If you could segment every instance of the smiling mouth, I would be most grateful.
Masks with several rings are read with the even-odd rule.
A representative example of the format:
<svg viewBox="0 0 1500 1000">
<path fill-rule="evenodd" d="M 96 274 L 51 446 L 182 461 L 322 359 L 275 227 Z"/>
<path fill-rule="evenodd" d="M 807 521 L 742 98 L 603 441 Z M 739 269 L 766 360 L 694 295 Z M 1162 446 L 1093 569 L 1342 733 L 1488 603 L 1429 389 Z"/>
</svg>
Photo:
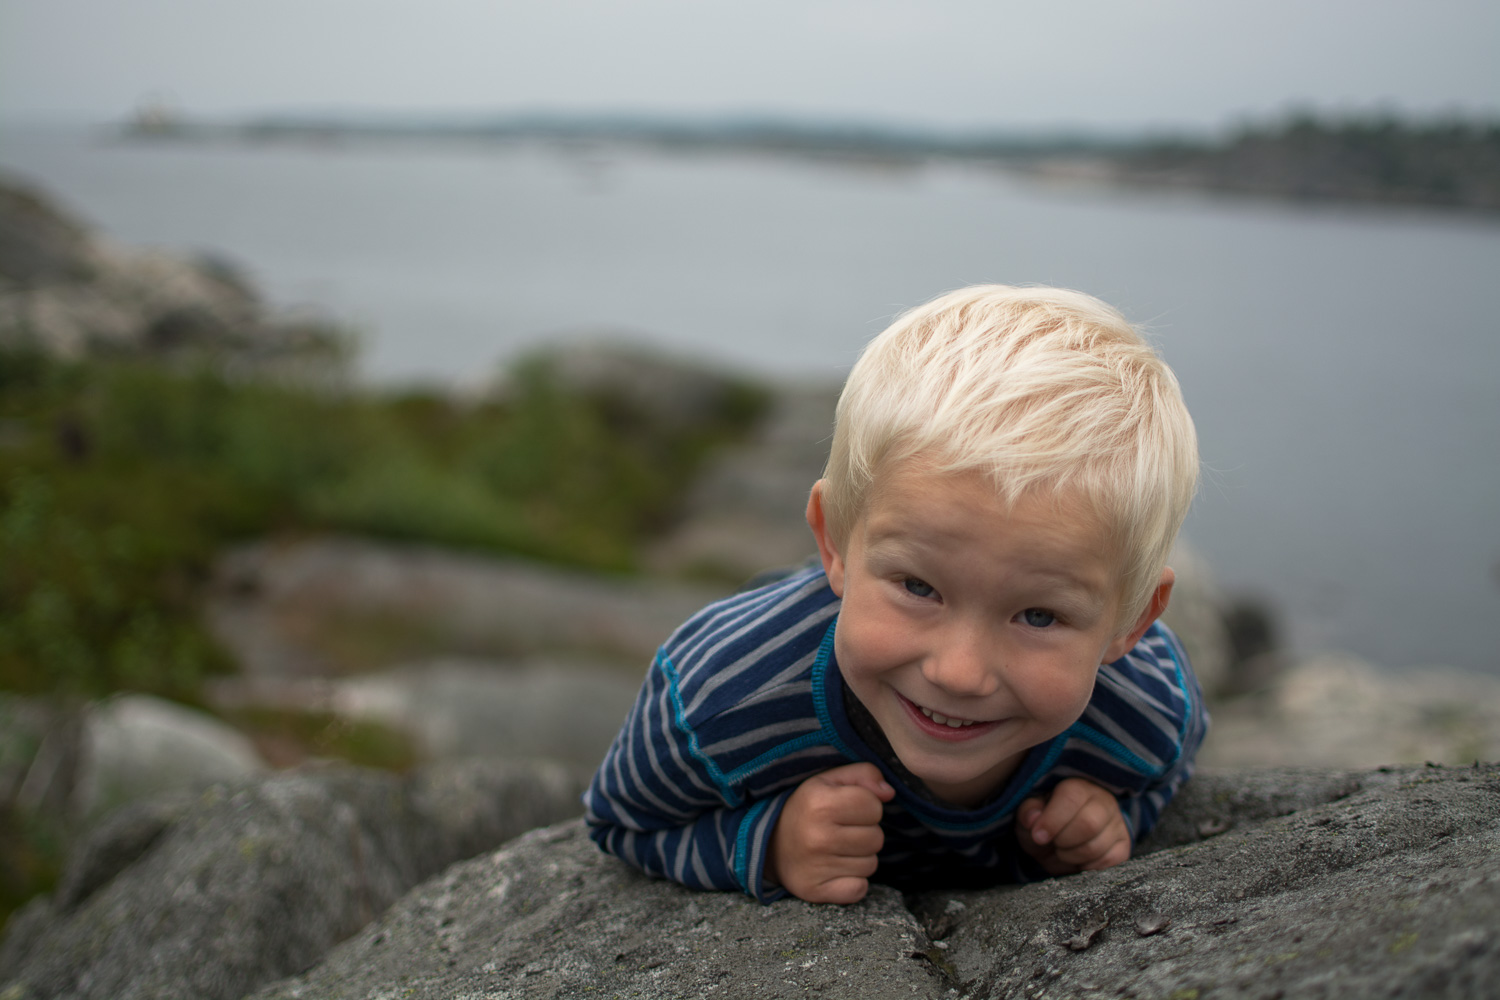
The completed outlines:
<svg viewBox="0 0 1500 1000">
<path fill-rule="evenodd" d="M 991 731 L 1001 723 L 995 721 L 967 720 L 948 716 L 912 701 L 898 692 L 897 697 L 907 713 L 919 730 L 934 738 L 947 741 L 965 741 Z"/>
<path fill-rule="evenodd" d="M 975 724 L 974 720 L 963 720 L 946 716 L 923 706 L 917 705 L 922 714 L 936 723 L 946 725 L 952 728 L 961 728 L 971 726 Z"/>
</svg>

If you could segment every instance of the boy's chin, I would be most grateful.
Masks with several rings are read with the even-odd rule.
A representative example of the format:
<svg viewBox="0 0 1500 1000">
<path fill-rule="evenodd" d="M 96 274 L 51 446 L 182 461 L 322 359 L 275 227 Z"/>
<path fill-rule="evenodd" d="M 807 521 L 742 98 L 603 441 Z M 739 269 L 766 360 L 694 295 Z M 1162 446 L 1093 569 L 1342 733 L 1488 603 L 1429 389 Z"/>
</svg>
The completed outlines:
<svg viewBox="0 0 1500 1000">
<path fill-rule="evenodd" d="M 931 767 L 908 768 L 942 802 L 958 808 L 970 808 L 984 801 L 1002 787 L 1015 772 L 1024 757 L 1024 752 L 1005 759 L 983 770 Z"/>
</svg>

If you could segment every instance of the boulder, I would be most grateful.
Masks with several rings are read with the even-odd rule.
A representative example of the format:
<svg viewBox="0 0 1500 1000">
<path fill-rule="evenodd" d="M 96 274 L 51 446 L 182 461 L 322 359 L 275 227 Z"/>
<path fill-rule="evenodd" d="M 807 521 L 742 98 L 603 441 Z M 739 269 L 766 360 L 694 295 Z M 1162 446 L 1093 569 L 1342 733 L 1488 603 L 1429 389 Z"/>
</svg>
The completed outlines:
<svg viewBox="0 0 1500 1000">
<path fill-rule="evenodd" d="M 1214 766 L 1282 766 L 1298 761 L 1329 767 L 1368 767 L 1373 765 L 1434 762 L 1458 764 L 1500 759 L 1500 677 L 1437 666 L 1413 666 L 1399 672 L 1383 670 L 1347 653 L 1327 652 L 1294 662 L 1257 694 L 1221 701 L 1213 706 L 1214 724 L 1198 757 L 1199 763 Z"/>
<path fill-rule="evenodd" d="M 545 757 L 592 770 L 602 760 L 635 701 L 641 679 L 614 667 L 567 661 L 535 660 L 512 666 L 479 661 L 445 660 L 329 683 L 327 705 L 344 717 L 374 719 L 412 734 L 425 760 L 479 756 L 503 758 Z"/>
<path fill-rule="evenodd" d="M 790 899 L 765 907 L 733 893 L 701 893 L 649 878 L 596 851 L 578 820 L 539 830 L 429 881 L 310 972 L 264 989 L 256 1000 L 398 996 L 406 998 L 628 996 L 995 998 L 1007 997 L 1487 997 L 1500 972 L 1500 765 L 1461 768 L 1424 767 L 1372 772 L 1227 772 L 1194 778 L 1145 852 L 1116 868 L 1018 887 L 904 896 L 878 885 L 855 907 L 815 906 Z"/>
<path fill-rule="evenodd" d="M 324 676 L 341 672 L 307 640 L 338 626 L 382 635 L 405 632 L 442 636 L 447 650 L 463 649 L 497 657 L 560 651 L 614 659 L 626 665 L 638 682 L 662 640 L 696 610 L 729 591 L 724 587 L 655 579 L 607 577 L 520 559 L 496 558 L 417 545 L 387 544 L 365 539 L 338 536 L 252 543 L 227 552 L 215 567 L 216 587 L 209 606 L 209 625 L 251 678 Z"/>
<path fill-rule="evenodd" d="M 74 359 L 100 352 L 162 356 L 188 350 L 212 352 L 263 365 L 315 358 L 338 361 L 344 349 L 340 334 L 310 322 L 285 322 L 268 316 L 251 288 L 232 266 L 217 258 L 198 258 L 164 251 L 120 246 L 96 234 L 51 201 L 42 191 L 14 178 L 0 177 L 0 347 L 37 349 L 52 355 Z"/>
<path fill-rule="evenodd" d="M 737 583 L 772 567 L 789 566 L 816 554 L 816 545 L 803 517 L 809 491 L 825 469 L 839 388 L 831 385 L 782 385 L 773 390 L 766 413 L 748 439 L 714 453 L 684 500 L 681 518 L 670 531 L 649 545 L 645 561 L 658 572 L 709 574 Z"/>
<path fill-rule="evenodd" d="M 1175 571 L 1176 579 L 1169 606 L 1161 618 L 1178 636 L 1188 653 L 1196 675 L 1207 697 L 1212 700 L 1224 691 L 1236 668 L 1224 619 L 1225 600 L 1205 559 L 1187 543 L 1179 540 L 1167 561 Z"/>
<path fill-rule="evenodd" d="M 350 769 L 284 775 L 254 783 L 216 787 L 207 797 L 149 800 L 117 814 L 74 857 L 54 899 L 25 910 L 0 949 L 0 995 L 10 1000 L 51 997 L 238 997 L 260 986 L 258 1000 L 352 997 L 788 996 L 973 998 L 1090 996 L 1191 997 L 1484 997 L 1500 970 L 1500 765 L 1364 771 L 1211 771 L 1191 781 L 1133 860 L 1115 868 L 1018 887 L 905 895 L 878 885 L 855 907 L 816 906 L 789 899 L 765 907 L 735 893 L 701 893 L 648 877 L 596 850 L 579 820 L 536 829 L 488 855 L 471 857 L 417 887 L 356 936 L 334 946 L 445 862 L 491 848 L 516 830 L 576 808 L 577 777 L 535 766 L 472 762 L 398 778 Z"/>
<path fill-rule="evenodd" d="M 147 695 L 121 694 L 91 705 L 86 712 L 83 730 L 82 766 L 73 794 L 74 816 L 95 818 L 124 803 L 168 791 L 199 791 L 217 782 L 246 778 L 266 769 L 250 741 L 234 728 L 202 712 Z"/>
<path fill-rule="evenodd" d="M 385 910 L 413 885 L 459 859 L 494 847 L 518 833 L 578 812 L 583 778 L 568 768 L 543 762 L 470 761 L 430 767 L 407 778 L 345 767 L 291 772 L 260 780 L 219 784 L 196 796 L 180 795 L 142 800 L 111 815 L 73 852 L 54 898 L 34 901 L 13 918 L 0 951 L 0 998 L 24 998 L 200 998 L 236 1000 L 258 986 L 308 968 L 333 946 Z"/>
</svg>

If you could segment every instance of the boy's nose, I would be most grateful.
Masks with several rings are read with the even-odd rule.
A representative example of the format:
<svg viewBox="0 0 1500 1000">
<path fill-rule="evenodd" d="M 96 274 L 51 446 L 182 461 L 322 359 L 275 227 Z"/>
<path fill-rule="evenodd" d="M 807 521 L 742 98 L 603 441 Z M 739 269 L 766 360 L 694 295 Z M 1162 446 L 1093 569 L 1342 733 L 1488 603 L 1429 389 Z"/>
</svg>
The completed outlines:
<svg viewBox="0 0 1500 1000">
<path fill-rule="evenodd" d="M 926 680 L 946 692 L 959 697 L 986 697 L 996 692 L 1000 684 L 999 659 L 1002 653 L 998 646 L 981 635 L 957 635 L 933 649 L 924 661 L 922 671 Z"/>
</svg>

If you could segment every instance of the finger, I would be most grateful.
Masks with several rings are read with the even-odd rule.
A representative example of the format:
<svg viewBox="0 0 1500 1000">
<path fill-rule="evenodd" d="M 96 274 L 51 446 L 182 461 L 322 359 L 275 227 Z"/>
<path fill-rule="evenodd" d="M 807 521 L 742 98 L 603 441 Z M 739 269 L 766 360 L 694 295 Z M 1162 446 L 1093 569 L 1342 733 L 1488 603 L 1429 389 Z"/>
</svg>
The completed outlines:
<svg viewBox="0 0 1500 1000">
<path fill-rule="evenodd" d="M 1118 807 L 1112 798 L 1107 802 L 1093 800 L 1087 803 L 1060 828 L 1052 832 L 1051 843 L 1061 851 L 1086 845 L 1107 831 L 1118 829 L 1123 830 Z"/>
<path fill-rule="evenodd" d="M 855 786 L 867 789 L 881 802 L 889 801 L 895 795 L 894 788 L 886 782 L 876 766 L 867 762 L 861 762 L 830 769 L 814 777 L 823 783 L 832 786 Z"/>
<path fill-rule="evenodd" d="M 1043 812 L 1046 803 L 1043 799 L 1036 797 L 1025 799 L 1017 811 L 1017 817 L 1018 829 L 1023 829 L 1029 832 Z"/>
<path fill-rule="evenodd" d="M 1129 839 L 1121 839 L 1109 848 L 1099 857 L 1094 860 L 1081 865 L 1082 870 L 1100 870 L 1121 864 L 1130 859 L 1131 855 L 1131 847 Z"/>
<path fill-rule="evenodd" d="M 793 848 L 805 856 L 874 857 L 883 846 L 884 834 L 879 825 L 845 825 L 834 823 L 814 823 L 806 828 L 800 841 Z"/>
<path fill-rule="evenodd" d="M 1034 839 L 1041 844 L 1051 843 L 1057 836 L 1087 804 L 1102 797 L 1113 801 L 1113 797 L 1101 787 L 1083 779 L 1069 778 L 1060 783 L 1051 794 L 1041 816 L 1031 828 Z"/>
<path fill-rule="evenodd" d="M 829 825 L 844 826 L 878 826 L 883 816 L 884 807 L 869 789 L 859 786 L 824 786 L 819 788 L 809 807 L 818 821 Z"/>
<path fill-rule="evenodd" d="M 808 902 L 823 903 L 850 904 L 858 902 L 868 893 L 868 879 L 850 876 L 831 878 L 810 889 L 807 895 L 800 896 Z"/>
<path fill-rule="evenodd" d="M 1058 848 L 1057 855 L 1060 860 L 1085 868 L 1108 867 L 1128 859 L 1130 855 L 1130 839 L 1122 825 L 1103 830 L 1090 840 L 1071 848 Z"/>
<path fill-rule="evenodd" d="M 1101 830 L 1094 837 L 1067 847 L 1056 846 L 1056 854 L 1063 862 L 1082 865 L 1094 860 L 1101 856 L 1120 839 L 1113 830 Z"/>
<path fill-rule="evenodd" d="M 1061 851 L 1058 857 L 1076 864 L 1079 870 L 1096 870 L 1111 867 L 1130 859 L 1130 845 L 1128 840 L 1120 838 L 1102 837 L 1073 852 L 1068 852 L 1066 858 Z"/>
</svg>

